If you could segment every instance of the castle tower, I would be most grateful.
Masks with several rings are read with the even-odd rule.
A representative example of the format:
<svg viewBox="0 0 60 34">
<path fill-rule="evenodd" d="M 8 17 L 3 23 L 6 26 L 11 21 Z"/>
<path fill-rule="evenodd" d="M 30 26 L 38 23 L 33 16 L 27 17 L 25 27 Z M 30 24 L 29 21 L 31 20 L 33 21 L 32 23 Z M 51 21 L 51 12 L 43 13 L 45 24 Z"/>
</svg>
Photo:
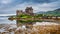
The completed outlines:
<svg viewBox="0 0 60 34">
<path fill-rule="evenodd" d="M 16 11 L 16 16 L 18 16 L 19 10 Z"/>
<path fill-rule="evenodd" d="M 17 16 L 23 13 L 23 11 L 21 10 L 17 10 L 16 13 Z"/>
<path fill-rule="evenodd" d="M 31 7 L 27 7 L 25 10 L 26 13 L 30 15 L 33 15 L 33 8 Z"/>
<path fill-rule="evenodd" d="M 16 12 L 16 16 L 21 15 L 19 14 L 24 14 L 22 12 L 24 11 L 21 10 L 17 10 Z M 18 18 L 17 17 L 16 22 L 18 28 L 21 24 L 18 19 L 20 18 Z"/>
</svg>

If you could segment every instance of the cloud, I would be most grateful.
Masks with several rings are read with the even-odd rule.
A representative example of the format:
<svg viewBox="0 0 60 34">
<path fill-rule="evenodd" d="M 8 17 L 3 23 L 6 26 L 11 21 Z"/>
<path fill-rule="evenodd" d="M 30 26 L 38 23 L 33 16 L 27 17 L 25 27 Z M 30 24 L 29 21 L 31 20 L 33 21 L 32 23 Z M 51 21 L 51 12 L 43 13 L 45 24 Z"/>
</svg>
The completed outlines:
<svg viewBox="0 0 60 34">
<path fill-rule="evenodd" d="M 27 1 L 29 0 L 15 0 L 13 1 L 11 0 L 7 2 L 7 5 L 1 5 L 0 8 L 0 14 L 5 13 L 15 13 L 17 9 L 18 10 L 23 10 L 28 6 L 32 6 L 34 10 L 34 13 L 41 11 L 47 11 L 54 10 L 58 8 L 60 8 L 60 7 L 59 3 L 60 5 L 60 0 L 56 1 L 57 0 L 48 0 L 48 2 L 45 0 L 34 0 L 36 1 L 32 0 Z M 41 3 L 40 4 L 40 2 L 41 2 Z M 10 4 L 9 5 L 9 3 L 10 3 Z"/>
<path fill-rule="evenodd" d="M 0 0 L 0 3 L 3 4 L 8 4 L 12 2 L 12 0 Z"/>
<path fill-rule="evenodd" d="M 22 2 L 27 2 L 38 3 L 48 3 L 56 1 L 59 1 L 57 0 L 19 0 Z"/>
<path fill-rule="evenodd" d="M 34 10 L 35 13 L 41 11 L 50 11 L 51 9 L 51 11 L 56 9 L 59 8 L 60 8 L 60 4 L 59 6 L 60 2 L 56 1 L 58 2 L 46 3 L 41 4 L 37 4 L 31 3 L 33 4 L 29 3 L 25 3 L 27 2 L 20 4 L 16 5 L 15 7 L 11 8 L 10 9 L 13 10 L 13 11 L 18 9 L 23 10 L 28 6 L 32 6 Z M 9 9 L 8 9 L 8 10 L 9 10 Z"/>
</svg>

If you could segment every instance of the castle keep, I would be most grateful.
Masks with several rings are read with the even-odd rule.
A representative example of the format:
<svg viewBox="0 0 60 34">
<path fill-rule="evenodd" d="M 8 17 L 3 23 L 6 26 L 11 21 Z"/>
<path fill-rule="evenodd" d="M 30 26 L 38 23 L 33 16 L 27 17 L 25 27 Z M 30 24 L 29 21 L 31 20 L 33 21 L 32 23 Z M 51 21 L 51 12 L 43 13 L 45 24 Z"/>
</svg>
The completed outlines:
<svg viewBox="0 0 60 34">
<path fill-rule="evenodd" d="M 33 10 L 33 8 L 31 7 L 26 7 L 25 11 L 21 10 L 17 10 L 16 13 L 17 16 L 21 14 L 33 15 L 34 15 Z"/>
</svg>

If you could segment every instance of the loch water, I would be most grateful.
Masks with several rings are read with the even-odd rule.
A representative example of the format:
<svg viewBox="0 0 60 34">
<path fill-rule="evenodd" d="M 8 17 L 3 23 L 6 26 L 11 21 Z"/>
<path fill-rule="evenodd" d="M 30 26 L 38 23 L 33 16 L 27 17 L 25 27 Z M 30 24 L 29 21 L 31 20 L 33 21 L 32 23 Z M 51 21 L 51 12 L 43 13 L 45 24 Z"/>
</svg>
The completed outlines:
<svg viewBox="0 0 60 34">
<path fill-rule="evenodd" d="M 11 21 L 11 20 L 8 20 L 9 16 L 0 16 L 0 33 L 2 33 L 2 32 L 6 32 L 6 31 L 8 28 L 17 28 L 16 20 Z M 60 22 L 57 21 L 56 22 L 45 22 L 43 21 L 39 23 L 39 22 L 35 22 L 34 25 L 46 25 L 47 24 L 47 25 L 50 25 L 50 23 L 52 24 L 60 24 Z M 10 32 L 6 34 L 14 34 L 14 31 Z M 7 27 L 9 27 L 7 28 Z M 7 29 L 5 30 L 5 29 Z M 25 26 L 24 27 L 25 27 Z"/>
</svg>

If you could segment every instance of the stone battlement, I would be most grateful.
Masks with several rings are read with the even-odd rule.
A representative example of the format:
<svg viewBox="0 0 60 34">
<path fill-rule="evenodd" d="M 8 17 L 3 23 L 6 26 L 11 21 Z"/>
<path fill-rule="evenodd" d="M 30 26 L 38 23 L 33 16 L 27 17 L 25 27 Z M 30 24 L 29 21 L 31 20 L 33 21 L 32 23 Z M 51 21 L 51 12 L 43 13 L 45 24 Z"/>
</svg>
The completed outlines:
<svg viewBox="0 0 60 34">
<path fill-rule="evenodd" d="M 33 10 L 33 8 L 31 7 L 26 7 L 25 11 L 21 10 L 17 10 L 16 12 L 16 16 L 17 15 L 23 14 L 34 15 Z"/>
</svg>

